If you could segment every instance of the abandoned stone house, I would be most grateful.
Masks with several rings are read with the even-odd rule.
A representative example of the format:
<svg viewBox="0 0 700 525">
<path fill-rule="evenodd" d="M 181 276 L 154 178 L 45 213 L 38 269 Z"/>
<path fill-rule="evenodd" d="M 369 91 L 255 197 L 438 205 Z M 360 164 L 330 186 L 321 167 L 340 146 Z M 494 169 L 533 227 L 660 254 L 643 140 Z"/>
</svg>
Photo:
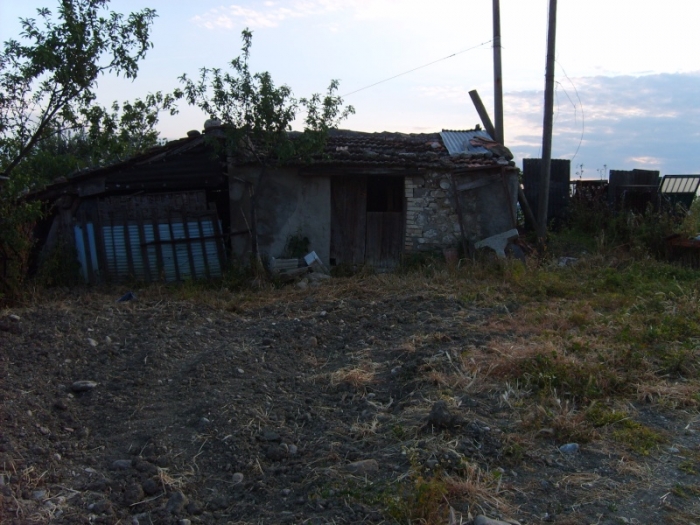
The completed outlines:
<svg viewBox="0 0 700 525">
<path fill-rule="evenodd" d="M 325 265 L 395 267 L 405 254 L 461 247 L 468 249 L 479 241 L 515 229 L 518 177 L 507 148 L 493 142 L 482 129 L 425 134 L 332 132 L 324 152 L 312 161 L 268 170 L 260 181 L 260 167 L 216 154 L 206 136 L 217 131 L 209 128 L 204 135 L 195 132 L 121 163 L 75 174 L 31 195 L 52 205 L 53 214 L 42 235 L 45 253 L 63 238 L 75 246 L 86 282 L 131 278 L 142 280 L 177 280 L 220 276 L 228 260 L 248 262 L 252 247 L 251 224 L 255 220 L 259 253 L 265 258 L 284 256 L 291 239 L 304 239 Z M 253 215 L 252 188 L 256 188 Z"/>
</svg>

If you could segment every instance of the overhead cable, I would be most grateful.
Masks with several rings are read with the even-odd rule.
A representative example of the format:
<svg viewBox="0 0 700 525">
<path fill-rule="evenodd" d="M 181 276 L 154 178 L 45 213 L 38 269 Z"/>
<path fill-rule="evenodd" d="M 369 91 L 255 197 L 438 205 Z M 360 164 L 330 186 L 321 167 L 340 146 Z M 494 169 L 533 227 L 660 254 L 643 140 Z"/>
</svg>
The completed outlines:
<svg viewBox="0 0 700 525">
<path fill-rule="evenodd" d="M 491 43 L 492 39 L 477 45 L 461 51 L 459 51 L 450 55 L 431 62 L 398 74 L 393 76 L 358 89 L 340 96 L 342 97 L 346 97 L 388 81 L 407 74 L 429 66 L 448 59 L 467 52 Z"/>
</svg>

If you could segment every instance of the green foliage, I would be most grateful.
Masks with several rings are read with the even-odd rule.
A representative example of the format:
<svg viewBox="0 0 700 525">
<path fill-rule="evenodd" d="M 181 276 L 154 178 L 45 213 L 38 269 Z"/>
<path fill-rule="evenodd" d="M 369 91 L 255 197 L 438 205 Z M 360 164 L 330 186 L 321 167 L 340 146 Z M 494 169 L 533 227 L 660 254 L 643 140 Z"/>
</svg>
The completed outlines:
<svg viewBox="0 0 700 525">
<path fill-rule="evenodd" d="M 36 282 L 40 285 L 45 287 L 64 286 L 71 287 L 79 284 L 83 282 L 75 248 L 69 245 L 65 242 L 61 242 L 49 253 L 41 263 L 39 270 L 36 276 Z"/>
<path fill-rule="evenodd" d="M 63 0 L 59 5 L 56 20 L 48 8 L 37 9 L 38 18 L 21 19 L 22 41 L 12 39 L 5 42 L 0 57 L 0 171 L 9 176 L 33 151 L 38 144 L 57 133 L 86 126 L 86 113 L 90 113 L 96 98 L 95 91 L 99 77 L 106 72 L 134 79 L 138 71 L 138 64 L 152 45 L 149 40 L 151 26 L 156 15 L 151 8 L 125 16 L 108 10 L 109 0 Z"/>
<path fill-rule="evenodd" d="M 39 203 L 16 202 L 2 197 L 3 191 L 13 191 L 16 181 L 10 179 L 0 189 L 0 302 L 14 302 L 20 298 L 20 289 L 26 277 L 32 246 L 32 231 L 36 220 L 40 217 L 41 211 Z"/>
<path fill-rule="evenodd" d="M 625 388 L 624 378 L 620 377 L 601 363 L 589 362 L 584 363 L 567 360 L 556 351 L 550 354 L 540 353 L 524 362 L 516 374 L 516 378 L 546 396 L 556 391 L 558 395 L 581 402 L 589 400 L 600 399 L 615 393 Z"/>
<path fill-rule="evenodd" d="M 268 72 L 252 73 L 249 67 L 250 52 L 252 44 L 252 32 L 246 28 L 242 33 L 243 46 L 241 55 L 230 62 L 231 72 L 223 72 L 217 68 L 201 68 L 198 80 L 193 80 L 184 74 L 179 78 L 184 88 L 175 90 L 173 95 L 177 99 L 184 99 L 191 105 L 196 106 L 212 118 L 220 119 L 226 130 L 227 138 L 227 150 L 254 163 L 265 166 L 281 164 L 294 160 L 309 160 L 311 156 L 321 152 L 329 131 L 355 111 L 351 106 L 343 107 L 343 101 L 336 93 L 339 85 L 337 80 L 332 80 L 325 95 L 315 94 L 308 98 L 295 99 L 289 86 L 276 86 Z M 292 138 L 289 132 L 300 108 L 306 109 L 304 132 Z"/>
<path fill-rule="evenodd" d="M 652 450 L 660 444 L 667 440 L 662 435 L 638 422 L 631 419 L 623 419 L 616 427 L 612 434 L 614 439 L 627 445 L 632 450 L 641 455 L 649 455 Z"/>
<path fill-rule="evenodd" d="M 608 206 L 607 201 L 601 199 L 592 201 L 574 200 L 570 206 L 570 214 L 565 228 L 560 232 L 552 235 L 552 247 L 557 253 L 566 251 L 574 245 L 579 250 L 605 252 L 622 248 L 638 256 L 649 255 L 660 258 L 666 255 L 665 238 L 676 233 L 695 235 L 700 231 L 700 205 L 694 205 L 690 214 L 681 205 L 671 209 L 663 208 L 656 210 L 650 203 L 643 213 L 626 210 L 615 211 Z"/>
<path fill-rule="evenodd" d="M 438 476 L 426 479 L 419 475 L 414 481 L 412 485 L 405 487 L 401 494 L 387 498 L 387 514 L 398 523 L 405 523 L 409 524 L 416 523 L 435 525 L 448 522 L 449 512 L 449 505 L 447 500 L 448 490 L 446 483 Z"/>
<path fill-rule="evenodd" d="M 284 258 L 300 258 L 309 253 L 310 240 L 301 234 L 297 234 L 289 237 L 285 247 Z"/>
<path fill-rule="evenodd" d="M 0 179 L 0 258 L 8 258 L 8 271 L 0 275 L 0 292 L 7 298 L 17 294 L 24 277 L 32 244 L 33 225 L 43 215 L 39 204 L 25 202 L 23 198 L 26 193 L 60 177 L 69 175 L 77 170 L 122 160 L 156 144 L 158 140 L 155 128 L 161 111 L 175 112 L 173 96 L 156 93 L 131 102 L 114 103 L 109 110 L 95 104 L 97 83 L 101 75 L 110 73 L 132 79 L 136 77 L 139 63 L 153 44 L 149 42 L 151 26 L 157 14 L 150 8 L 126 16 L 109 10 L 109 0 L 61 0 L 55 17 L 48 8 L 37 9 L 37 18 L 21 19 L 21 40 L 6 40 L 0 55 L 0 172 L 5 180 Z M 51 268 L 44 270 L 44 276 L 51 276 Z"/>
</svg>

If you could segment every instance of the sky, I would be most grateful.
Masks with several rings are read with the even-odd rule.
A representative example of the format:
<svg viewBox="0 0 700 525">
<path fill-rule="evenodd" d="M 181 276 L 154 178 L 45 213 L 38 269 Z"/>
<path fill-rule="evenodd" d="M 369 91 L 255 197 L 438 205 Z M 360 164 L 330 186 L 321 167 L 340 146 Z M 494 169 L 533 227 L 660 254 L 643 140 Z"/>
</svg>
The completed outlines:
<svg viewBox="0 0 700 525">
<path fill-rule="evenodd" d="M 105 77 L 99 83 L 99 99 L 107 104 L 114 100 L 133 99 L 155 91 L 173 91 L 183 73 L 195 77 L 201 67 L 225 67 L 241 51 L 241 31 L 248 26 L 253 32 L 252 71 L 269 71 L 277 84 L 288 84 L 298 98 L 325 91 L 331 79 L 338 79 L 345 102 L 357 110 L 341 127 L 358 131 L 435 132 L 444 129 L 471 129 L 480 122 L 467 92 L 476 88 L 493 118 L 492 2 L 485 0 L 199 0 L 195 3 L 176 0 L 112 0 L 110 9 L 125 13 L 149 7 L 158 11 L 152 35 L 153 44 L 135 81 Z M 557 19 L 556 81 L 553 157 L 572 160 L 572 178 L 603 178 L 609 169 L 657 169 L 663 174 L 700 174 L 700 33 L 695 26 L 700 17 L 699 0 L 559 0 Z M 523 157 L 539 157 L 541 153 L 548 0 L 500 0 L 501 17 L 505 143 L 514 153 L 519 168 Z M 19 17 L 34 17 L 38 7 L 56 8 L 56 0 L 4 0 L 0 4 L 0 41 L 19 37 Z M 163 138 L 181 138 L 190 129 L 202 129 L 206 116 L 183 104 L 177 116 L 162 116 L 159 129 Z M 374 86 L 368 86 L 416 68 L 420 68 Z"/>
</svg>

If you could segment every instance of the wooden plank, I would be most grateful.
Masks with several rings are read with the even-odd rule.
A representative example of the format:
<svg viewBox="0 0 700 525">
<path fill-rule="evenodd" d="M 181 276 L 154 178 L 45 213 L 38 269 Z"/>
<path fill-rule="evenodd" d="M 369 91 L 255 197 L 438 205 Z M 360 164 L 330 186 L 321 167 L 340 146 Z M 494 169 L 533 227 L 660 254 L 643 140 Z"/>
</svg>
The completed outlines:
<svg viewBox="0 0 700 525">
<path fill-rule="evenodd" d="M 161 241 L 160 236 L 159 223 L 156 215 L 154 214 L 152 218 L 152 224 L 154 235 L 154 241 L 156 254 L 157 268 L 158 273 L 157 278 L 160 279 L 161 275 L 165 278 L 165 269 L 162 252 L 163 248 L 160 244 Z"/>
<path fill-rule="evenodd" d="M 223 236 L 220 227 L 218 219 L 218 214 L 215 209 L 213 214 L 212 219 L 215 237 L 216 237 L 216 246 L 218 258 L 219 258 L 220 270 L 221 275 L 223 276 L 224 269 L 225 265 L 225 253 L 223 245 Z"/>
<path fill-rule="evenodd" d="M 457 191 L 467 191 L 471 190 L 491 184 L 498 181 L 500 177 L 497 175 L 493 175 L 478 179 L 468 182 L 457 185 Z"/>
<path fill-rule="evenodd" d="M 136 278 L 133 258 L 133 254 L 129 229 L 127 217 L 123 217 L 123 227 L 125 248 L 127 255 L 127 259 L 130 277 Z"/>
<path fill-rule="evenodd" d="M 98 261 L 98 280 L 103 281 L 103 273 L 107 267 L 107 260 L 105 250 L 105 242 L 102 222 L 99 211 L 96 211 L 93 215 L 93 225 L 95 241 L 95 245 Z"/>
<path fill-rule="evenodd" d="M 367 196 L 367 177 L 341 177 L 331 179 L 331 246 L 330 257 L 335 260 L 335 264 L 363 265 L 365 261 L 366 214 Z"/>
<path fill-rule="evenodd" d="M 140 236 L 139 242 L 141 250 L 142 260 L 144 267 L 144 274 L 147 281 L 151 283 L 152 279 L 150 268 L 150 261 L 148 255 L 148 250 L 145 244 L 146 238 L 145 234 L 145 230 L 142 218 L 140 216 L 137 220 L 138 231 Z"/>
<path fill-rule="evenodd" d="M 205 272 L 207 279 L 211 278 L 211 275 L 206 247 L 206 242 L 204 238 L 204 233 L 201 221 L 201 218 L 197 218 L 197 222 L 199 233 L 200 244 L 202 252 L 203 259 L 205 270 Z"/>
<path fill-rule="evenodd" d="M 187 241 L 186 246 L 188 259 L 190 267 L 191 279 L 197 279 L 196 271 L 192 249 L 191 239 L 190 238 L 186 212 L 183 209 L 182 214 L 182 221 L 184 234 Z"/>
<path fill-rule="evenodd" d="M 229 203 L 231 239 L 230 238 L 231 252 L 233 257 L 238 257 L 241 262 L 246 261 L 247 257 L 251 250 L 251 200 L 250 196 L 251 186 L 249 181 L 235 177 L 231 177 L 229 181 Z M 241 235 L 245 232 L 245 236 Z"/>
<path fill-rule="evenodd" d="M 403 246 L 403 236 L 404 214 L 400 212 L 368 212 L 366 223 L 366 243 L 365 260 L 367 264 L 377 267 L 388 268 L 394 267 L 399 264 Z"/>
<path fill-rule="evenodd" d="M 179 265 L 175 243 L 171 244 L 172 249 L 172 253 L 174 261 L 174 265 L 176 280 L 179 281 L 181 280 L 181 276 L 179 268 Z M 174 237 L 172 223 L 172 214 L 169 213 L 168 221 L 168 225 L 170 234 L 170 241 L 174 240 Z"/>
<path fill-rule="evenodd" d="M 106 269 L 107 273 L 106 277 L 110 280 L 115 279 L 118 273 L 117 268 L 117 255 L 115 239 L 114 217 L 112 212 L 108 212 L 109 225 L 111 234 L 112 259 L 109 266 L 109 269 Z"/>
</svg>

